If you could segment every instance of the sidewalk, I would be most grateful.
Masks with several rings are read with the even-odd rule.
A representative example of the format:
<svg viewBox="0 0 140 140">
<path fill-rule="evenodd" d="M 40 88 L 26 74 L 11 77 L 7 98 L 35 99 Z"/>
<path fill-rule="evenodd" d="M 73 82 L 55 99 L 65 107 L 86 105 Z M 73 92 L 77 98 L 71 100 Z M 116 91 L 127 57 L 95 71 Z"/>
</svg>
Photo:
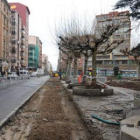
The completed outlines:
<svg viewBox="0 0 140 140">
<path fill-rule="evenodd" d="M 97 119 L 92 118 L 91 115 L 94 115 L 105 120 L 108 120 L 112 122 L 117 122 L 123 120 L 123 112 L 119 113 L 115 112 L 112 111 L 115 110 L 123 110 L 133 106 L 133 94 L 137 92 L 137 91 L 127 89 L 123 88 L 115 87 L 109 87 L 114 89 L 114 95 L 110 96 L 90 97 L 73 95 L 72 92 L 72 90 L 68 90 L 67 87 L 67 83 L 66 85 L 63 81 L 62 83 L 63 85 L 68 92 L 74 103 L 77 109 L 81 115 L 89 129 L 91 133 L 95 136 L 93 140 L 102 140 L 102 138 L 105 140 L 119 140 L 119 129 L 120 127 L 118 126 L 107 124 L 97 120 Z"/>
<path fill-rule="evenodd" d="M 18 85 L 13 85 L 9 87 L 2 89 L 0 89 L 0 121 L 0 127 L 5 123 L 6 123 L 9 118 L 16 113 L 17 110 L 27 101 L 31 98 L 34 94 L 49 78 L 49 76 L 42 76 L 44 77 L 36 78 L 32 78 L 23 83 L 19 83 Z"/>
</svg>

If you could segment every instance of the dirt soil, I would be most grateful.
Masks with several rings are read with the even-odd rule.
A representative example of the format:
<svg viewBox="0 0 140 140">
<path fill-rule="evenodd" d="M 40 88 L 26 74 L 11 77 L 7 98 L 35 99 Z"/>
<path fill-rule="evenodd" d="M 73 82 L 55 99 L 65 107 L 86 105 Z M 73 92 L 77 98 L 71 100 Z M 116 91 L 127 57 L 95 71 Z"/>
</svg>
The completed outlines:
<svg viewBox="0 0 140 140">
<path fill-rule="evenodd" d="M 83 121 L 77 112 L 73 103 L 69 98 L 58 79 L 56 78 L 51 78 L 30 100 L 24 107 L 19 110 L 15 117 L 14 117 L 1 129 L 0 134 L 0 140 L 92 140 L 92 138 Z"/>
<path fill-rule="evenodd" d="M 115 81 L 110 81 L 105 84 L 107 84 L 111 86 L 117 87 L 121 87 L 130 89 L 138 91 L 140 91 L 140 81 L 131 81 L 127 80 L 129 81 L 125 81 L 121 80 L 123 81 L 119 80 L 113 80 Z"/>
</svg>

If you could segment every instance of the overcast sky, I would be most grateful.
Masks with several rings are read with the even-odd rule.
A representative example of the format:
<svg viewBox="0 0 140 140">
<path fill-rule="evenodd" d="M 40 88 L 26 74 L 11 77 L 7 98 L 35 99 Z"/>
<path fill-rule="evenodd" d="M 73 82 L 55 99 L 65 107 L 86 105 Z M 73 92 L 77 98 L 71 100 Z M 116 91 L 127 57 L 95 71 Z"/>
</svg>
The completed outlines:
<svg viewBox="0 0 140 140">
<path fill-rule="evenodd" d="M 93 17 L 97 14 L 104 14 L 113 11 L 113 5 L 119 0 L 14 0 L 8 0 L 8 2 L 18 2 L 28 6 L 29 9 L 31 13 L 29 17 L 29 35 L 38 36 L 42 42 L 43 44 L 43 54 L 45 54 L 49 57 L 49 61 L 52 63 L 53 69 L 54 70 L 56 70 L 57 66 L 58 56 L 58 49 L 56 45 L 54 44 L 52 35 L 56 24 L 61 22 L 60 21 L 61 17 L 65 16 L 66 17 L 67 17 L 72 14 L 70 13 L 75 13 L 79 15 L 86 15 L 84 14 L 91 16 L 93 13 Z"/>
</svg>

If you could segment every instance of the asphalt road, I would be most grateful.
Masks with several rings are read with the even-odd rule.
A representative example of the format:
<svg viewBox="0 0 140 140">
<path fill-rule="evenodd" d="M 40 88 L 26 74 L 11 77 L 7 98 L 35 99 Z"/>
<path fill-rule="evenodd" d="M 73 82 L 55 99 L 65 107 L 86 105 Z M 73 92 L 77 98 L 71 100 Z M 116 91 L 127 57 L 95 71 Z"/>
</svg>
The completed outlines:
<svg viewBox="0 0 140 140">
<path fill-rule="evenodd" d="M 28 80 L 26 82 L 15 85 L 13 85 L 9 87 L 2 89 L 0 89 L 0 121 L 1 121 L 5 118 L 13 111 L 17 108 L 31 96 L 35 93 L 35 91 L 39 89 L 49 78 L 49 76 L 44 76 L 39 78 L 35 77 L 32 77 Z"/>
</svg>

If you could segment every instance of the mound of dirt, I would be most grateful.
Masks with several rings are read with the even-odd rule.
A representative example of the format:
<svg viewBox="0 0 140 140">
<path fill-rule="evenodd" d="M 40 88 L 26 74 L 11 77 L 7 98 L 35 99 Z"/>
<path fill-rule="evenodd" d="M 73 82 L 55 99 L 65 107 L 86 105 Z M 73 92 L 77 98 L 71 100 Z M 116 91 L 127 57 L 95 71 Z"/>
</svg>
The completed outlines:
<svg viewBox="0 0 140 140">
<path fill-rule="evenodd" d="M 129 88 L 127 89 L 138 90 L 139 92 L 140 88 L 140 82 L 138 81 L 133 82 L 129 81 L 112 81 L 105 83 L 111 86 L 118 87 Z"/>
</svg>

